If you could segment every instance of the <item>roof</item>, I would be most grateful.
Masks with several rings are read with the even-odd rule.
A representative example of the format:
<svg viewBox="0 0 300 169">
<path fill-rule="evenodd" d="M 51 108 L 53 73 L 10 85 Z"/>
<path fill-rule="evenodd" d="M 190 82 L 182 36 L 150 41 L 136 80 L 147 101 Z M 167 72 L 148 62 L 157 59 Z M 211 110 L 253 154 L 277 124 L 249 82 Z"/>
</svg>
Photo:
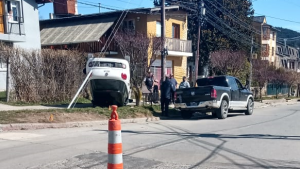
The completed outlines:
<svg viewBox="0 0 300 169">
<path fill-rule="evenodd" d="M 109 16 L 107 17 L 116 16 L 120 16 L 126 10 L 119 10 L 117 11 L 113 11 L 97 13 L 93 14 L 79 15 L 72 16 L 61 18 L 51 19 L 41 20 L 40 22 L 41 24 L 50 23 L 61 21 L 70 20 L 80 20 L 84 18 L 90 18 L 88 19 L 95 18 L 104 17 Z M 137 13 L 144 14 L 159 13 L 161 9 L 156 7 L 157 8 L 140 8 L 128 9 L 128 13 Z M 166 10 L 166 14 L 169 11 L 183 9 L 178 6 L 174 5 L 170 6 L 166 6 L 165 8 Z"/>
<path fill-rule="evenodd" d="M 42 46 L 56 45 L 65 44 L 79 43 L 86 42 L 94 42 L 98 41 L 101 37 L 114 23 L 117 18 L 118 17 L 111 17 L 109 18 L 84 19 L 83 19 L 70 22 L 53 22 L 50 24 L 43 25 L 43 29 L 41 31 L 41 42 Z"/>
<path fill-rule="evenodd" d="M 264 23 L 264 21 L 266 17 L 264 16 L 254 16 L 253 19 L 254 22 Z"/>
</svg>

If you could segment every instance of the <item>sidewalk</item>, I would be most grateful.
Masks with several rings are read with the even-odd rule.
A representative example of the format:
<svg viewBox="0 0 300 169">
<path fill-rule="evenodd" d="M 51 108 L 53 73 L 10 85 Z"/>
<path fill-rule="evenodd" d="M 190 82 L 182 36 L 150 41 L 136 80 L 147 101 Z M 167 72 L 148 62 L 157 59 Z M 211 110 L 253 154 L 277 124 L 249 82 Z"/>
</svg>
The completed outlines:
<svg viewBox="0 0 300 169">
<path fill-rule="evenodd" d="M 299 99 L 292 99 L 287 101 L 286 99 L 279 99 L 277 100 L 263 100 L 261 104 L 261 102 L 255 102 L 255 106 L 253 106 L 257 109 L 258 108 L 263 108 L 273 106 L 273 107 L 285 105 L 293 105 L 299 103 L 300 103 L 298 100 Z"/>
<path fill-rule="evenodd" d="M 64 107 L 54 106 L 44 106 L 40 105 L 32 106 L 14 106 L 3 104 L 0 103 L 0 112 L 3 111 L 21 110 L 37 110 L 52 109 L 60 109 Z"/>
<path fill-rule="evenodd" d="M 67 105 L 53 106 L 44 106 L 40 105 L 32 106 L 13 106 L 4 104 L 0 104 L 0 112 L 3 111 L 22 110 L 36 110 L 55 109 L 60 109 L 67 108 Z M 291 105 L 299 103 L 298 100 L 299 99 L 292 99 L 287 102 L 286 99 L 280 99 L 278 100 L 263 100 L 263 102 L 255 102 L 255 108 L 263 108 L 271 106 L 284 105 Z M 90 104 L 78 104 L 74 107 L 79 108 L 92 107 L 92 105 Z M 131 103 L 127 106 L 134 106 L 135 104 L 136 103 Z M 170 108 L 172 108 L 175 106 L 171 105 Z M 150 104 L 146 104 L 144 105 L 148 105 Z M 156 105 L 158 104 L 153 104 Z M 142 103 L 141 104 L 142 106 Z"/>
</svg>

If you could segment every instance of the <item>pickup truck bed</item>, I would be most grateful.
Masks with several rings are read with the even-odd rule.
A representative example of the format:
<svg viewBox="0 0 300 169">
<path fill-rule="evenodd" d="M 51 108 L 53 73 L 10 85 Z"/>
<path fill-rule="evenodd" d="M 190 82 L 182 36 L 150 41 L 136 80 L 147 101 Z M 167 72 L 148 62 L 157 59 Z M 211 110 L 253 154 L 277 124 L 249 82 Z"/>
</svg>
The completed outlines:
<svg viewBox="0 0 300 169">
<path fill-rule="evenodd" d="M 175 108 L 180 110 L 183 118 L 190 118 L 194 112 L 212 112 L 216 116 L 221 119 L 225 119 L 229 111 L 237 111 L 244 112 L 248 115 L 251 115 L 253 111 L 253 100 L 252 93 L 247 89 L 241 86 L 240 82 L 236 78 L 229 76 L 217 76 L 217 77 L 198 79 L 197 84 L 198 82 L 199 87 L 180 89 L 176 89 L 176 97 Z"/>
</svg>

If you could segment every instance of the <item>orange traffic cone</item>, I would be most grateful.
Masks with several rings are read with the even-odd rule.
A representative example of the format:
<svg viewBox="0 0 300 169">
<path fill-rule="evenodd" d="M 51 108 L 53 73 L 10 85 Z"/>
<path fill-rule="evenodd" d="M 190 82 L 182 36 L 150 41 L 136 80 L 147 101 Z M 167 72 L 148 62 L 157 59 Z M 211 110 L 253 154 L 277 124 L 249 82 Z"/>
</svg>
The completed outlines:
<svg viewBox="0 0 300 169">
<path fill-rule="evenodd" d="M 117 106 L 113 105 L 112 108 L 111 119 L 109 120 L 108 135 L 108 161 L 107 168 L 110 169 L 123 169 L 122 147 L 121 127 L 121 123 L 119 119 L 118 118 L 117 110 Z"/>
</svg>

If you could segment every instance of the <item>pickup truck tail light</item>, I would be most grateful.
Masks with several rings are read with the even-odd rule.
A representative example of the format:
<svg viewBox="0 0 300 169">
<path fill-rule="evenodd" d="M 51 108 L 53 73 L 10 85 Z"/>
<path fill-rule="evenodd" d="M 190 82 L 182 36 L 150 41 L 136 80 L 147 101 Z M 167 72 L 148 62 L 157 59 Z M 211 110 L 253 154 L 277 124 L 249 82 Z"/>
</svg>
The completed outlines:
<svg viewBox="0 0 300 169">
<path fill-rule="evenodd" d="M 216 100 L 217 96 L 217 92 L 216 89 L 212 89 L 211 92 L 211 98 L 215 98 Z"/>
</svg>

